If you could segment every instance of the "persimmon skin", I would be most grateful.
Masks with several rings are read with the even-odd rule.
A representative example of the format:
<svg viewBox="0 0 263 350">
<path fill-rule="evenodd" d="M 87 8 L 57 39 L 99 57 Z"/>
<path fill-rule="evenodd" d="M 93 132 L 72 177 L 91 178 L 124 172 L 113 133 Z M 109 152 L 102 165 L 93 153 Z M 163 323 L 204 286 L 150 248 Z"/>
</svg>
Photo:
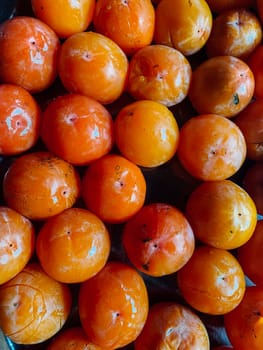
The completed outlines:
<svg viewBox="0 0 263 350">
<path fill-rule="evenodd" d="M 227 249 L 235 249 L 243 245 L 250 239 L 254 232 L 257 221 L 257 210 L 254 202 L 248 193 L 240 186 L 230 180 L 222 180 L 220 181 L 203 182 L 195 188 L 188 198 L 186 205 L 186 216 L 192 226 L 195 236 L 204 243 L 216 248 Z"/>
<path fill-rule="evenodd" d="M 60 43 L 58 38 L 54 31 L 48 25 L 36 18 L 27 16 L 16 16 L 7 20 L 0 25 L 0 49 L 1 53 L 0 62 L 0 81 L 3 83 L 15 84 L 23 87 L 31 93 L 37 93 L 43 91 L 52 85 L 57 75 L 57 68 L 58 52 L 60 47 Z"/>
<path fill-rule="evenodd" d="M 6 283 L 18 274 L 26 266 L 33 254 L 35 246 L 35 230 L 32 222 L 12 209 L 4 206 L 0 206 L 0 224 L 1 228 L 0 233 L 0 285 Z"/>
<path fill-rule="evenodd" d="M 192 255 L 195 247 L 195 241 L 192 229 L 184 214 L 175 207 L 164 203 L 153 203 L 144 206 L 137 214 L 126 223 L 123 232 L 122 240 L 127 256 L 137 269 L 146 274 L 153 276 L 161 276 L 170 274 L 175 272 L 185 265 Z"/>
<path fill-rule="evenodd" d="M 95 160 L 108 153 L 111 149 L 113 145 L 113 123 L 111 115 L 105 107 L 97 101 L 86 96 L 72 93 L 60 96 L 52 100 L 48 105 L 42 114 L 41 131 L 41 136 L 48 149 L 53 153 L 72 164 L 77 165 L 85 165 Z"/>
<path fill-rule="evenodd" d="M 170 46 L 175 48 L 187 56 L 191 55 L 199 51 L 205 44 L 211 32 L 212 24 L 212 14 L 209 7 L 205 1 L 201 0 L 188 1 L 180 0 L 176 2 L 176 12 L 174 9 L 174 0 L 165 0 L 158 3 L 156 10 L 156 21 L 155 26 L 154 41 L 159 44 Z"/>
<path fill-rule="evenodd" d="M 188 349 L 197 349 L 210 350 L 208 334 L 204 324 L 198 316 L 192 311 L 189 308 L 174 302 L 158 302 L 150 307 L 148 317 L 145 325 L 141 333 L 135 341 L 135 350 L 144 350 L 153 349 L 165 350 L 168 346 L 172 349 L 179 349 L 180 347 Z"/>
<path fill-rule="evenodd" d="M 263 87 L 262 83 L 263 71 L 262 65 L 263 55 L 263 44 L 259 44 L 253 51 L 249 56 L 246 61 L 246 62 L 250 68 L 253 73 L 255 82 L 254 97 L 259 98 L 263 98 Z"/>
<path fill-rule="evenodd" d="M 49 339 L 59 331 L 65 323 L 70 313 L 72 302 L 72 296 L 69 287 L 54 280 L 47 275 L 42 269 L 38 263 L 30 263 L 17 275 L 12 279 L 0 287 L 0 306 L 1 310 L 0 319 L 0 324 L 4 334 L 10 338 L 14 342 L 18 344 L 28 345 L 37 344 Z"/>
<path fill-rule="evenodd" d="M 198 311 L 212 315 L 222 315 L 231 311 L 240 303 L 244 295 L 246 286 L 245 277 L 244 273 L 238 261 L 229 251 L 208 246 L 198 246 L 195 250 L 192 256 L 186 265 L 181 268 L 177 273 L 177 277 L 178 285 L 183 297 L 189 305 Z"/>
<path fill-rule="evenodd" d="M 203 62 L 193 70 L 192 78 L 188 96 L 195 110 L 200 114 L 207 114 L 209 113 L 221 115 L 229 118 L 233 117 L 243 110 L 251 101 L 254 94 L 255 86 L 255 80 L 254 75 L 248 64 L 239 58 L 232 56 L 226 55 L 209 58 Z"/>
<path fill-rule="evenodd" d="M 85 31 L 91 23 L 92 21 L 95 8 L 95 0 L 82 0 L 74 2 L 67 0 L 59 0 L 50 2 L 49 0 L 31 0 L 32 9 L 36 17 L 40 19 L 56 32 L 57 36 L 61 38 L 66 38 L 76 33 Z M 63 9 L 63 16 L 61 16 L 61 9 Z"/>
<path fill-rule="evenodd" d="M 153 39 L 155 20 L 155 11 L 151 0 L 129 0 L 128 2 L 112 0 L 97 0 L 93 20 L 94 26 L 96 31 L 110 38 L 120 46 L 127 55 L 131 55 L 139 49 L 150 44 Z"/>
<path fill-rule="evenodd" d="M 67 208 L 72 207 L 76 200 L 80 194 L 80 181 L 78 173 L 71 164 L 65 161 L 49 152 L 44 151 L 42 152 L 36 152 L 28 153 L 18 157 L 10 166 L 5 174 L 3 184 L 4 199 L 9 207 L 17 211 L 21 214 L 33 220 L 44 220 L 61 212 Z"/>
<path fill-rule="evenodd" d="M 91 341 L 104 348 L 114 349 L 125 346 L 135 340 L 141 331 L 146 321 L 148 313 L 148 294 L 144 281 L 138 272 L 127 264 L 115 261 L 112 261 L 107 263 L 103 269 L 96 275 L 81 284 L 78 302 L 80 319 L 83 328 Z"/>
<path fill-rule="evenodd" d="M 206 0 L 209 6 L 213 12 L 217 13 L 221 13 L 227 10 L 231 10 L 237 8 L 245 8 L 249 9 L 254 7 L 255 5 L 255 0 Z"/>
<path fill-rule="evenodd" d="M 194 177 L 204 181 L 208 181 L 223 180 L 228 178 L 235 174 L 242 166 L 246 158 L 246 142 L 243 134 L 237 125 L 231 120 L 219 115 L 211 114 L 203 114 L 192 118 L 184 123 L 180 130 L 180 134 L 179 145 L 177 150 L 177 154 L 180 162 L 187 172 Z"/>
<path fill-rule="evenodd" d="M 233 310 L 224 316 L 224 323 L 227 335 L 235 349 L 241 350 L 245 350 L 249 349 L 258 350 L 262 349 L 263 337 L 262 319 L 263 309 L 263 290 L 262 286 L 251 286 L 246 288 L 245 294 L 240 304 Z"/>
<path fill-rule="evenodd" d="M 242 181 L 242 184 L 246 191 L 247 191 L 254 201 L 257 209 L 258 214 L 259 214 L 263 215 L 263 166 L 262 162 L 256 162 L 250 166 L 246 171 L 244 177 Z"/>
</svg>

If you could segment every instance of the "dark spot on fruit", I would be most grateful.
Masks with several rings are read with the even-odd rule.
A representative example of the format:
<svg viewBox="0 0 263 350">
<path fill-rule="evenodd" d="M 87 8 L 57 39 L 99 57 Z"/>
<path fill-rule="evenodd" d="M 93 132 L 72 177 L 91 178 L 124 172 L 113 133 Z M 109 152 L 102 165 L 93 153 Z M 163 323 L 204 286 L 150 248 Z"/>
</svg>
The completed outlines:
<svg viewBox="0 0 263 350">
<path fill-rule="evenodd" d="M 149 270 L 149 263 L 146 263 L 142 265 L 142 268 L 147 271 Z"/>
<path fill-rule="evenodd" d="M 239 96 L 236 92 L 233 96 L 233 103 L 236 105 L 240 104 L 239 103 Z"/>
</svg>

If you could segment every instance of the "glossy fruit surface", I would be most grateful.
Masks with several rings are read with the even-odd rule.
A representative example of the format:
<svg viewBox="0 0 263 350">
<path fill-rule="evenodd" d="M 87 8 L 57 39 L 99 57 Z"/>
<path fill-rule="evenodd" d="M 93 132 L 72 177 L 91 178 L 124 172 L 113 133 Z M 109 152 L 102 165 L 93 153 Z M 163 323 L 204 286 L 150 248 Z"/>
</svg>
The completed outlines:
<svg viewBox="0 0 263 350">
<path fill-rule="evenodd" d="M 174 302 L 160 302 L 151 306 L 146 323 L 141 333 L 135 342 L 135 350 L 146 350 L 150 349 L 154 350 L 179 349 L 187 349 L 191 350 L 198 349 L 206 350 L 210 349 L 208 334 L 204 325 L 200 318 L 192 311 L 189 308 Z"/>
<path fill-rule="evenodd" d="M 139 166 L 148 167 L 154 167 L 159 166 L 169 161 L 175 155 L 179 141 L 179 130 L 177 122 L 172 112 L 165 106 L 157 102 L 148 100 L 140 100 L 127 105 L 120 110 L 116 118 L 114 123 L 115 141 L 121 153 L 127 158 Z"/>
<path fill-rule="evenodd" d="M 195 249 L 194 253 L 188 263 L 178 271 L 178 285 L 185 300 L 195 309 L 201 312 L 213 315 L 218 315 L 227 313 L 234 309 L 241 301 L 244 295 L 246 286 L 244 273 L 238 261 L 229 251 L 207 246 L 200 246 Z"/>
<path fill-rule="evenodd" d="M 6 335 L 17 344 L 36 344 L 44 341 L 50 338 L 62 328 L 68 317 L 71 309 L 72 297 L 68 286 L 55 281 L 46 275 L 38 263 L 30 263 L 21 272 L 8 282 L 0 286 L 0 306 L 1 310 L 0 317 L 0 325 Z"/>
<path fill-rule="evenodd" d="M 58 37 L 51 28 L 41 21 L 35 18 L 27 16 L 16 16 L 0 24 L 0 49 L 1 53 L 0 60 L 0 81 L 4 83 L 16 84 L 21 86 L 32 93 L 40 92 L 48 88 L 54 81 L 57 74 L 57 56 L 60 45 Z"/>
<path fill-rule="evenodd" d="M 118 262 L 108 262 L 104 268 L 94 277 L 82 283 L 79 296 L 79 309 L 80 319 L 83 327 L 90 340 L 102 347 L 114 349 L 124 346 L 136 339 L 145 324 L 148 313 L 148 296 L 146 287 L 144 281 L 137 271 L 126 264 Z"/>
<path fill-rule="evenodd" d="M 5 174 L 3 188 L 5 201 L 9 207 L 17 211 L 21 214 L 31 219 L 36 220 L 46 219 L 59 213 L 67 208 L 72 207 L 80 193 L 79 181 L 79 177 L 77 172 L 72 165 L 48 152 L 32 152 L 18 157 L 10 166 Z"/>
<path fill-rule="evenodd" d="M 34 251 L 35 235 L 35 230 L 31 221 L 21 215 L 8 207 L 0 206 L 0 228 L 1 226 L 0 235 L 0 285 L 8 281 L 21 271 L 29 261 L 32 256 Z"/>
<path fill-rule="evenodd" d="M 113 122 L 110 114 L 104 106 L 95 100 L 84 95 L 72 94 L 66 94 L 52 100 L 42 114 L 41 131 L 41 136 L 47 147 L 50 151 L 72 164 L 79 165 L 84 165 L 106 154 L 111 150 L 113 143 Z"/>
<path fill-rule="evenodd" d="M 185 122 L 180 130 L 180 135 L 179 144 L 177 152 L 178 157 L 182 165 L 192 176 L 205 181 L 223 180 L 235 174 L 242 166 L 246 158 L 246 142 L 243 134 L 237 125 L 229 119 L 215 114 L 204 114 L 191 118 Z"/>
</svg>

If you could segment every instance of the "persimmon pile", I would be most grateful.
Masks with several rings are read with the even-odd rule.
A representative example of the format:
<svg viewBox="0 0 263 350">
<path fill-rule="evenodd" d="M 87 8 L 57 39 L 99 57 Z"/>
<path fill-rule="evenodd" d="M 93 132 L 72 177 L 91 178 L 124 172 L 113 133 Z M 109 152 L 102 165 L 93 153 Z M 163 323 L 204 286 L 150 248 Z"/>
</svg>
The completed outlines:
<svg viewBox="0 0 263 350">
<path fill-rule="evenodd" d="M 0 328 L 15 348 L 31 350 L 116 350 L 207 350 L 212 349 L 263 350 L 263 224 L 263 2 L 259 0 L 102 0 L 58 1 L 38 0 L 18 0 L 13 15 L 0 25 Z"/>
</svg>

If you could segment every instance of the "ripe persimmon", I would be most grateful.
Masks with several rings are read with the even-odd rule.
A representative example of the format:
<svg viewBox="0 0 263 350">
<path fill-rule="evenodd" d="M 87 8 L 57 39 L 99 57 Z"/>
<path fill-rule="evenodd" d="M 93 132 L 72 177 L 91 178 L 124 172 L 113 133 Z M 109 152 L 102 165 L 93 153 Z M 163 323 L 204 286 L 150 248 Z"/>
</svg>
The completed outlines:
<svg viewBox="0 0 263 350">
<path fill-rule="evenodd" d="M 57 75 L 57 67 L 58 51 L 60 47 L 60 43 L 58 38 L 54 31 L 47 25 L 43 22 L 36 18 L 27 16 L 16 16 L 7 20 L 0 25 L 0 82 L 19 85 L 32 93 L 40 92 L 52 85 Z"/>
<path fill-rule="evenodd" d="M 94 214 L 82 208 L 68 208 L 61 213 L 47 220 L 40 229 L 36 242 L 36 252 L 41 265 L 47 274 L 56 280 L 65 283 L 79 283 L 95 275 L 106 263 L 110 252 L 110 240 L 108 231 L 103 222 Z"/>
<path fill-rule="evenodd" d="M 122 347 L 134 341 L 142 330 L 147 318 L 148 312 L 148 295 L 145 283 L 143 279 L 138 272 L 127 264 L 115 261 L 111 261 L 106 264 L 104 268 L 93 277 L 82 283 L 80 287 L 78 306 L 81 324 L 90 340 L 103 348 L 107 348 L 114 349 Z"/>
<path fill-rule="evenodd" d="M 198 239 L 207 244 L 217 248 L 228 249 L 234 249 L 239 247 L 246 243 L 252 236 L 257 222 L 257 210 L 254 202 L 247 192 L 241 187 L 234 182 L 229 180 L 203 182 L 193 190 L 188 199 L 186 205 L 186 216 L 192 227 L 195 235 Z"/>
<path fill-rule="evenodd" d="M 237 259 L 229 251 L 208 246 L 198 246 L 195 250 L 192 256 L 185 266 L 182 267 L 177 273 L 177 279 L 179 288 L 183 297 L 189 305 L 198 311 L 213 315 L 220 315 L 225 314 L 236 308 L 241 301 L 244 295 L 246 286 L 245 277 L 244 273 Z"/>
<path fill-rule="evenodd" d="M 0 137 L 0 154 L 5 155 L 12 155 L 19 154 L 28 150 L 35 145 L 38 139 L 39 135 L 40 113 L 40 109 L 38 104 L 32 95 L 26 90 L 18 85 L 8 84 L 0 84 L 0 122 L 1 126 Z"/>
<path fill-rule="evenodd" d="M 182 212 L 175 207 L 164 203 L 153 203 L 143 206 L 140 211 L 125 224 L 123 231 L 122 242 L 127 255 L 134 266 L 139 270 L 146 274 L 153 276 L 161 276 L 170 274 L 175 272 L 185 265 L 192 255 L 195 247 L 195 241 L 192 229 L 188 221 Z"/>
<path fill-rule="evenodd" d="M 111 115 L 108 111 L 102 104 L 95 100 L 86 96 L 77 94 L 66 94 L 53 99 L 48 105 L 42 114 L 41 129 L 41 136 L 45 144 L 49 150 L 58 156 L 72 164 L 79 165 L 87 164 L 96 159 L 106 154 L 111 150 L 113 143 L 113 123 Z"/>
<path fill-rule="evenodd" d="M 191 55 L 199 51 L 205 44 L 211 32 L 212 26 L 212 14 L 206 1 L 202 0 L 193 0 L 189 1 L 181 0 L 176 0 L 176 11 L 175 8 L 175 4 L 173 0 L 161 0 L 156 7 L 156 17 L 154 39 L 155 43 L 161 44 L 173 47 L 175 48 L 187 56 Z"/>
<path fill-rule="evenodd" d="M 184 100 L 187 95 L 189 88 L 192 74 L 192 70 L 189 62 L 185 56 L 179 51 L 174 48 L 163 45 L 152 44 L 138 50 L 131 58 L 129 65 L 127 80 L 127 91 L 132 97 L 138 100 L 146 99 L 147 100 L 152 100 L 163 104 L 167 106 L 173 106 Z"/>
<path fill-rule="evenodd" d="M 63 326 L 68 318 L 71 309 L 72 301 L 72 296 L 68 286 L 58 282 L 48 276 L 42 269 L 38 263 L 30 263 L 18 274 L 12 279 L 6 283 L 0 286 L 0 326 L 6 336 L 7 336 L 14 342 L 18 344 L 30 345 L 40 343 L 50 338 L 58 332 Z"/>
<path fill-rule="evenodd" d="M 193 350 L 195 349 L 210 350 L 210 343 L 207 330 L 203 322 L 196 313 L 195 313 L 186 306 L 173 302 L 158 302 L 150 307 L 146 323 L 141 333 L 135 341 L 135 350 L 152 350 L 181 349 L 179 348 Z"/>
<path fill-rule="evenodd" d="M 15 159 L 6 172 L 4 177 L 3 186 L 4 198 L 8 206 L 23 215 L 34 220 L 44 220 L 59 213 L 68 208 L 72 207 L 80 193 L 80 182 L 78 173 L 71 164 L 48 152 L 34 152 L 25 154 Z"/>
<path fill-rule="evenodd" d="M 242 185 L 252 198 L 256 206 L 258 214 L 259 214 L 263 215 L 263 163 L 261 162 L 255 162 L 247 169 L 242 180 Z"/>
<path fill-rule="evenodd" d="M 246 158 L 246 142 L 243 134 L 237 125 L 231 120 L 222 116 L 211 114 L 203 114 L 191 118 L 184 123 L 180 130 L 179 147 L 178 145 L 177 153 L 179 160 L 182 165 L 192 176 L 205 181 L 223 180 L 235 174 L 242 166 Z"/>
<path fill-rule="evenodd" d="M 230 312 L 224 315 L 224 323 L 227 335 L 231 343 L 236 350 L 261 350 L 263 343 L 263 324 L 262 320 L 263 310 L 263 288 L 259 286 L 251 286 L 246 288 L 245 294 L 242 300 L 238 306 Z"/>
<path fill-rule="evenodd" d="M 160 103 L 149 100 L 141 100 L 126 105 L 120 109 L 114 122 L 114 131 L 115 141 L 120 152 L 127 158 L 136 164 L 145 167 L 154 167 L 159 166 L 169 161 L 174 155 L 177 149 L 179 141 L 179 130 L 177 122 L 174 115 L 167 107 Z"/>
<path fill-rule="evenodd" d="M 208 59 L 200 63 L 193 71 L 189 92 L 189 98 L 195 110 L 200 114 L 212 113 L 221 115 L 229 118 L 234 116 L 243 110 L 251 101 L 254 93 L 255 85 L 255 80 L 251 69 L 244 61 L 236 57 L 228 55 L 223 56 L 216 56 Z"/>
<path fill-rule="evenodd" d="M 106 223 L 119 223 L 124 222 L 137 213 L 144 203 L 146 195 L 146 182 L 143 174 L 140 168 L 135 164 L 124 157 L 116 154 L 109 154 L 93 162 L 86 168 L 82 180 L 82 190 L 81 194 L 87 208 L 93 212 Z"/>
<path fill-rule="evenodd" d="M 95 0 L 82 0 L 78 1 L 58 0 L 54 1 L 44 0 L 31 0 L 31 4 L 34 15 L 45 23 L 56 32 L 57 35 L 61 38 L 65 38 L 76 33 L 80 32 L 85 31 L 92 22 L 95 6 Z M 60 12 L 63 11 L 63 14 Z"/>
<path fill-rule="evenodd" d="M 99 33 L 90 31 L 73 34 L 65 40 L 61 47 L 58 63 L 58 73 L 61 80 L 66 89 L 70 92 L 84 95 L 95 99 L 104 104 L 108 104 L 118 99 L 124 90 L 127 76 L 128 66 L 128 60 L 122 49 L 111 39 Z"/>
<path fill-rule="evenodd" d="M 260 44 L 262 37 L 262 31 L 261 24 L 258 17 L 250 10 L 242 8 L 236 8 L 236 9 L 225 11 L 220 14 L 214 19 L 211 33 L 205 45 L 206 53 L 210 57 L 222 55 L 230 55 L 244 59 Z"/>
<path fill-rule="evenodd" d="M 247 59 L 246 62 L 250 68 L 253 73 L 255 82 L 254 95 L 257 98 L 263 98 L 263 82 L 262 84 L 263 78 L 263 67 L 262 63 L 263 57 L 263 45 L 261 44 L 254 49 Z"/>
<path fill-rule="evenodd" d="M 4 206 L 0 206 L 0 228 L 1 226 L 0 235 L 0 285 L 10 280 L 24 268 L 32 256 L 34 251 L 35 235 L 35 230 L 33 225 L 30 220 L 24 217 L 12 209 Z"/>
<path fill-rule="evenodd" d="M 95 11 L 93 19 L 94 26 L 96 31 L 110 38 L 119 45 L 126 54 L 130 55 L 142 47 L 149 45 L 152 42 L 153 38 L 155 22 L 155 11 L 151 0 L 131 0 L 127 1 L 119 0 L 98 0 L 96 3 Z"/>
</svg>

